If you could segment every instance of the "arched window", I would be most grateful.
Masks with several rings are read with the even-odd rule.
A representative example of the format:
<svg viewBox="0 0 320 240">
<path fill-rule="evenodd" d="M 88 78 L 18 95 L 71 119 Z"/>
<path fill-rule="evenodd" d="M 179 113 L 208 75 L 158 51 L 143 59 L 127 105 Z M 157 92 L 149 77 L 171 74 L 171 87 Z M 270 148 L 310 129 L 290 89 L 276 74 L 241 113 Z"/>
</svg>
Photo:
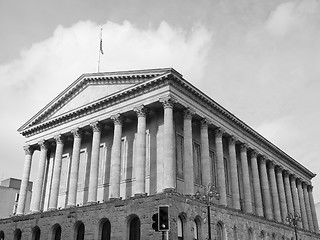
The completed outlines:
<svg viewBox="0 0 320 240">
<path fill-rule="evenodd" d="M 0 240 L 4 240 L 5 238 L 4 232 L 2 231 L 0 231 Z"/>
<path fill-rule="evenodd" d="M 183 240 L 183 222 L 180 216 L 179 216 L 177 220 L 177 226 L 178 240 Z"/>
<path fill-rule="evenodd" d="M 274 232 L 272 235 L 272 240 L 276 240 L 276 236 Z"/>
<path fill-rule="evenodd" d="M 61 226 L 59 224 L 55 224 L 53 227 L 52 234 L 52 240 L 61 240 Z"/>
<path fill-rule="evenodd" d="M 199 240 L 199 229 L 198 225 L 196 221 L 193 221 L 193 240 Z"/>
<path fill-rule="evenodd" d="M 76 222 L 75 227 L 75 240 L 84 240 L 85 231 L 85 227 L 83 223 L 81 222 Z"/>
<path fill-rule="evenodd" d="M 233 239 L 235 240 L 239 239 L 237 237 L 237 229 L 235 225 L 233 228 Z"/>
<path fill-rule="evenodd" d="M 141 224 L 139 218 L 136 216 L 134 216 L 129 222 L 129 240 L 140 240 L 140 232 Z"/>
<path fill-rule="evenodd" d="M 248 231 L 248 240 L 253 240 L 253 233 L 251 228 L 249 228 Z"/>
<path fill-rule="evenodd" d="M 14 240 L 21 240 L 22 234 L 21 230 L 20 229 L 16 229 L 14 233 Z"/>
<path fill-rule="evenodd" d="M 264 231 L 261 231 L 260 233 L 260 237 L 261 239 L 265 239 L 265 236 Z"/>
<path fill-rule="evenodd" d="M 40 238 L 41 232 L 39 227 L 37 226 L 35 226 L 32 231 L 32 240 L 40 240 Z"/>
<path fill-rule="evenodd" d="M 109 220 L 107 219 L 103 219 L 100 221 L 99 230 L 99 240 L 110 240 L 111 234 L 111 225 Z"/>
<path fill-rule="evenodd" d="M 218 222 L 217 225 L 217 240 L 224 240 L 225 238 L 224 234 L 224 230 L 223 223 L 222 222 Z"/>
</svg>

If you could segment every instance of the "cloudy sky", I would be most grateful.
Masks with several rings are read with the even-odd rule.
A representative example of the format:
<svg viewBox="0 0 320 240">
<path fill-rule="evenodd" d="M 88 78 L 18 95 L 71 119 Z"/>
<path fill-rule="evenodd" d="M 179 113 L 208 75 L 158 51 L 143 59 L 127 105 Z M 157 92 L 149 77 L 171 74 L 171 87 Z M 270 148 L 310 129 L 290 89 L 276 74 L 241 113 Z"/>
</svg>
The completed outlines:
<svg viewBox="0 0 320 240">
<path fill-rule="evenodd" d="M 51 1 L 31 0 L 27 1 L 0 1 L 0 30 L 1 34 L 0 55 L 0 89 L 1 127 L 2 138 L 0 146 L 1 158 L 0 179 L 11 177 L 21 178 L 24 158 L 23 146 L 25 140 L 16 130 L 83 73 L 96 72 L 99 47 L 99 28 L 103 25 L 103 49 L 105 53 L 102 57 L 100 71 L 110 71 L 165 67 L 173 67 L 189 81 L 302 164 L 312 171 L 320 175 L 320 121 L 319 95 L 320 89 L 320 2 L 316 0 L 270 0 L 266 1 L 252 0 L 205 0 L 201 1 L 185 0 L 166 1 L 150 0 L 133 0 L 129 1 L 115 0 L 87 1 L 83 0 Z M 313 178 L 315 201 L 320 202 L 320 176 Z M 33 168 L 31 181 L 35 179 L 36 169 Z M 36 157 L 33 165 L 37 165 Z"/>
</svg>

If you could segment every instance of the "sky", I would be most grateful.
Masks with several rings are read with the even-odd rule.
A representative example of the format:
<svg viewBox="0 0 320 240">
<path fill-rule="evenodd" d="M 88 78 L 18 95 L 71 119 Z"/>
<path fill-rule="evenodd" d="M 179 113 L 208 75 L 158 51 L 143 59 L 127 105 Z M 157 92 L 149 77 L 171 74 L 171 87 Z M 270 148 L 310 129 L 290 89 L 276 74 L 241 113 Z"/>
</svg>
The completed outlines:
<svg viewBox="0 0 320 240">
<path fill-rule="evenodd" d="M 1 157 L 0 179 L 11 177 L 21 178 L 24 159 L 23 147 L 25 140 L 16 130 L 21 126 L 82 74 L 97 71 L 100 27 L 103 26 L 103 52 L 100 64 L 100 71 L 111 71 L 168 67 L 173 67 L 194 85 L 300 163 L 316 174 L 320 175 L 320 147 L 319 141 L 320 129 L 319 121 L 320 115 L 319 101 L 320 85 L 320 1 L 316 0 L 204 0 L 200 1 L 188 0 L 163 1 L 153 0 L 95 0 L 43 1 L 37 0 L 13 1 L 0 1 L 0 34 L 1 38 L 0 51 L 0 131 L 2 135 L 0 147 Z M 313 179 L 315 203 L 320 201 L 320 176 Z M 30 179 L 34 182 L 36 174 L 37 157 L 35 155 Z"/>
</svg>

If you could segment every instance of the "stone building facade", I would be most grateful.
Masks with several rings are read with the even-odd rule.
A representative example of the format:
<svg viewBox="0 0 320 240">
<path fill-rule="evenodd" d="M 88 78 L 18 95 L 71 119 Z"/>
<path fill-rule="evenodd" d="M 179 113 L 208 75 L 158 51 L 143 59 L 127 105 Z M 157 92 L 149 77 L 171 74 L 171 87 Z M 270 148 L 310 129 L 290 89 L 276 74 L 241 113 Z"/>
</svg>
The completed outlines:
<svg viewBox="0 0 320 240">
<path fill-rule="evenodd" d="M 208 239 L 211 231 L 211 239 L 294 239 L 294 228 L 285 220 L 290 212 L 302 217 L 297 226 L 299 239 L 320 239 L 319 230 L 313 197 L 311 180 L 314 174 L 264 138 L 217 103 L 186 81 L 180 73 L 169 68 L 147 70 L 84 74 L 19 129 L 20 133 L 26 137 L 24 170 L 16 216 L 0 220 L 0 239 L 58 239 L 161 239 L 161 233 L 152 230 L 152 216 L 160 205 L 170 205 L 170 224 L 169 239 Z M 31 163 L 37 161 L 38 169 L 30 210 L 25 207 L 27 186 L 30 176 Z M 40 151 L 40 159 L 33 159 L 33 151 Z"/>
</svg>

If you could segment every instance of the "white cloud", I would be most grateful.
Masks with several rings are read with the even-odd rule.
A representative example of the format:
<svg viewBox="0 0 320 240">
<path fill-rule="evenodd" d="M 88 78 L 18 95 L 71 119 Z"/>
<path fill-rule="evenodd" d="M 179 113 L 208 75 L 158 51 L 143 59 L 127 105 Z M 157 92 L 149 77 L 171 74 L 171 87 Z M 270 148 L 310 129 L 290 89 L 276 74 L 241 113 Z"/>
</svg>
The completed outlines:
<svg viewBox="0 0 320 240">
<path fill-rule="evenodd" d="M 3 154 L 3 160 L 12 163 L 6 165 L 6 173 L 0 172 L 1 177 L 21 177 L 24 155 L 22 150 L 22 136 L 14 135 L 15 130 L 50 101 L 83 73 L 97 71 L 97 62 L 98 58 L 100 26 L 90 21 L 78 23 L 68 28 L 61 26 L 57 27 L 52 36 L 48 39 L 34 44 L 29 48 L 22 51 L 19 58 L 0 67 L 0 82 L 1 132 L 10 135 L 13 139 L 0 143 L 0 150 Z M 122 24 L 108 22 L 103 25 L 103 44 L 104 54 L 101 59 L 100 71 L 110 71 L 167 67 L 173 67 L 184 75 L 190 80 L 199 81 L 203 74 L 206 62 L 207 54 L 211 46 L 211 34 L 207 29 L 201 26 L 195 26 L 191 32 L 186 32 L 181 29 L 174 28 L 163 21 L 157 28 L 139 29 L 127 21 Z M 21 151 L 16 151 L 12 149 L 21 149 Z M 32 166 L 36 168 L 37 163 Z"/>
</svg>

